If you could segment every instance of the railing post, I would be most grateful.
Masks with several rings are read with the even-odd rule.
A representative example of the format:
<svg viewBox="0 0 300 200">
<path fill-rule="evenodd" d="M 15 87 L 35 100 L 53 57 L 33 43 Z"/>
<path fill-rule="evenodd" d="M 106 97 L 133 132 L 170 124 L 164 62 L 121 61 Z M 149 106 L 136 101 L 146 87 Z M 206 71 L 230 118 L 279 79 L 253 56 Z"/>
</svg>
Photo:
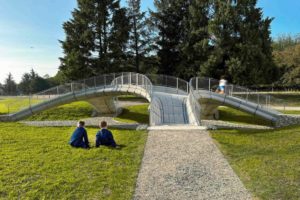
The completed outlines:
<svg viewBox="0 0 300 200">
<path fill-rule="evenodd" d="M 73 89 L 73 82 L 71 82 L 71 92 L 73 93 L 74 92 Z"/>
<path fill-rule="evenodd" d="M 199 80 L 198 82 L 199 77 L 196 77 L 196 89 L 198 92 L 198 84 Z"/>
<path fill-rule="evenodd" d="M 248 102 L 248 95 L 249 89 L 247 89 L 246 94 L 246 99 Z"/>
<path fill-rule="evenodd" d="M 31 95 L 29 95 L 29 107 L 31 107 Z"/>
<path fill-rule="evenodd" d="M 131 85 L 131 71 L 129 74 L 129 85 Z"/>
<path fill-rule="evenodd" d="M 97 86 L 96 81 L 96 77 L 94 77 L 94 85 L 95 89 Z"/>
<path fill-rule="evenodd" d="M 177 93 L 178 95 L 179 82 L 178 78 L 176 78 L 176 85 Z"/>
<path fill-rule="evenodd" d="M 211 79 L 209 77 L 209 88 L 208 88 L 210 92 L 211 90 Z"/>
<path fill-rule="evenodd" d="M 187 93 L 189 93 L 189 87 L 188 83 L 186 83 L 187 89 Z"/>
<path fill-rule="evenodd" d="M 138 74 L 136 74 L 136 84 L 138 87 Z"/>
<path fill-rule="evenodd" d="M 124 79 L 123 74 L 123 73 L 122 71 L 121 80 L 121 85 L 123 85 L 123 80 L 124 82 L 123 77 Z"/>
<path fill-rule="evenodd" d="M 57 95 L 59 95 L 59 86 L 57 86 Z"/>
<path fill-rule="evenodd" d="M 106 88 L 106 75 L 104 75 L 104 88 Z"/>
</svg>

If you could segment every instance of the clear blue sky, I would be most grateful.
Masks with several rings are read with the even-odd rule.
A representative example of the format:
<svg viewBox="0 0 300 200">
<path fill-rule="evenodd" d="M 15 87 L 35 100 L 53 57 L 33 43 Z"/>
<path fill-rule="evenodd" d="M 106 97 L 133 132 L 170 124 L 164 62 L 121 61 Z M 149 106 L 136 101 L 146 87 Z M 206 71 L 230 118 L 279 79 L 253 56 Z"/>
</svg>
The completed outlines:
<svg viewBox="0 0 300 200">
<path fill-rule="evenodd" d="M 38 72 L 42 76 L 46 74 L 55 75 L 58 69 L 59 63 L 59 57 L 62 56 L 62 51 L 58 40 L 64 39 L 64 33 L 62 27 L 62 23 L 69 19 L 71 15 L 71 11 L 76 7 L 76 0 L 0 0 L 0 81 L 1 83 L 10 71 L 12 73 L 16 81 L 19 81 L 23 73 L 28 72 L 32 68 Z M 275 17 L 272 26 L 272 36 L 275 37 L 281 34 L 289 33 L 293 34 L 300 33 L 300 0 L 259 0 L 259 6 L 263 8 L 265 16 Z M 142 6 L 144 10 L 149 7 L 153 8 L 152 0 L 142 0 Z M 124 5 L 125 0 L 121 1 Z"/>
</svg>

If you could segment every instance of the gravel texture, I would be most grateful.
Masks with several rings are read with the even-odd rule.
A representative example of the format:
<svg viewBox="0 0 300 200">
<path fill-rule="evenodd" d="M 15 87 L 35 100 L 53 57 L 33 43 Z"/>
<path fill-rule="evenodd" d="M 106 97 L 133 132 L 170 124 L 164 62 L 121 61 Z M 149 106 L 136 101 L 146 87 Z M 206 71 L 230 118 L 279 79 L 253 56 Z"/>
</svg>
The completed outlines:
<svg viewBox="0 0 300 200">
<path fill-rule="evenodd" d="M 94 117 L 92 118 L 83 119 L 81 120 L 85 121 L 86 126 L 97 127 L 99 127 L 99 122 L 103 121 L 103 120 L 108 122 L 109 127 L 125 129 L 131 129 L 144 130 L 148 128 L 148 125 L 144 124 L 132 123 L 124 123 L 116 121 L 111 117 Z M 44 126 L 53 127 L 72 126 L 76 126 L 77 122 L 76 120 L 63 120 L 59 121 L 22 121 L 20 122 L 27 125 L 34 126 L 42 127 Z"/>
<path fill-rule="evenodd" d="M 206 126 L 209 129 L 249 129 L 266 130 L 273 129 L 273 127 L 259 125 L 243 124 L 233 123 L 220 120 L 201 120 L 201 124 L 202 126 Z"/>
<path fill-rule="evenodd" d="M 252 198 L 219 150 L 214 143 L 207 131 L 185 130 L 187 131 L 151 131 L 149 132 L 141 168 L 138 176 L 137 185 L 134 197 L 135 200 L 197 200 L 207 199 L 212 200 L 218 199 L 235 200 L 253 199 Z"/>
</svg>

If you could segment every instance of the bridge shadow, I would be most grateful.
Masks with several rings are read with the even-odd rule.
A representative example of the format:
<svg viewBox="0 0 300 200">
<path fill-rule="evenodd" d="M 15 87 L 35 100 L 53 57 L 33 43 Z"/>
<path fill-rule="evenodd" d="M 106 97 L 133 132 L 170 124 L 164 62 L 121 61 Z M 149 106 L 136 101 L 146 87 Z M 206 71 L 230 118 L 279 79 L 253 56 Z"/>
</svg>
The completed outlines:
<svg viewBox="0 0 300 200">
<path fill-rule="evenodd" d="M 142 124 L 149 124 L 149 120 L 148 105 L 141 105 L 137 106 L 133 106 L 129 108 L 123 108 L 122 112 L 118 117 L 114 118 L 119 121 L 126 122 L 134 122 Z"/>
</svg>

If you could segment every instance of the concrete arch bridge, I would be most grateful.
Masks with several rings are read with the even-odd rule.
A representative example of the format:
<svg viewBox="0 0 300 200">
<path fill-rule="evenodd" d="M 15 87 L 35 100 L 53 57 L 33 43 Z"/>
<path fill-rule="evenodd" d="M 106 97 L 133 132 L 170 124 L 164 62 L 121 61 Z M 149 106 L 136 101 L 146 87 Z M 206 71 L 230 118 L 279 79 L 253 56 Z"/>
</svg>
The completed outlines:
<svg viewBox="0 0 300 200">
<path fill-rule="evenodd" d="M 219 94 L 214 92 L 218 84 L 218 80 L 209 78 L 199 77 L 192 78 L 189 82 L 176 77 L 161 75 L 146 75 L 130 72 L 125 73 L 107 74 L 62 85 L 46 90 L 28 97 L 28 106 L 18 111 L 10 113 L 6 115 L 0 115 L 0 121 L 18 121 L 39 112 L 61 105 L 81 100 L 88 101 L 100 114 L 117 114 L 121 111 L 116 100 L 117 96 L 128 94 L 139 96 L 146 99 L 150 104 L 149 108 L 150 116 L 150 126 L 174 125 L 201 126 L 201 119 L 218 118 L 217 107 L 221 105 L 229 106 L 263 118 L 270 121 L 275 126 L 283 126 L 298 123 L 298 118 L 284 115 L 271 107 L 276 106 L 283 106 L 284 102 L 274 98 L 268 95 L 264 95 L 239 86 L 231 85 L 226 86 L 225 94 Z"/>
</svg>

